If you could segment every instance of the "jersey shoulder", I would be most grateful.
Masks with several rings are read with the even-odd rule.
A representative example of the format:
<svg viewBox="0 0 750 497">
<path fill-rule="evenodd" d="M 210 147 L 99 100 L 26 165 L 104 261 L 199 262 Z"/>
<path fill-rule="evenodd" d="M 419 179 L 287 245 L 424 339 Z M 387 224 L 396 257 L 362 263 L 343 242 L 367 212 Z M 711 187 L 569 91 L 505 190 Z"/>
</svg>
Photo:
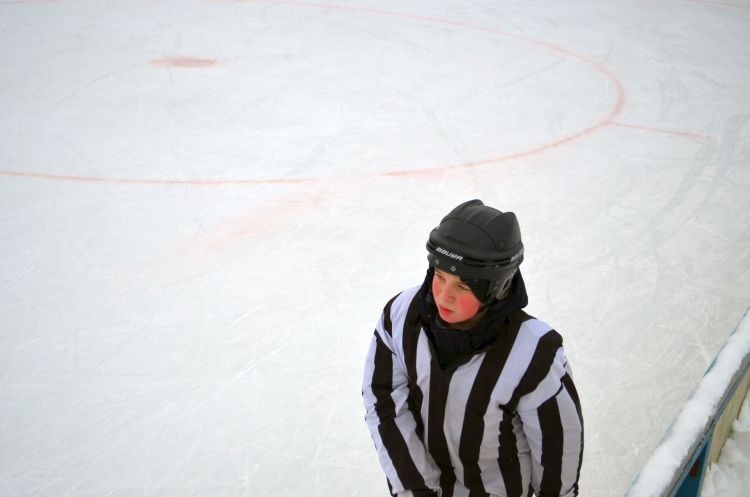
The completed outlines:
<svg viewBox="0 0 750 497">
<path fill-rule="evenodd" d="M 418 305 L 418 295 L 421 287 L 417 286 L 403 291 L 391 298 L 385 305 L 381 316 L 380 327 L 389 336 L 402 333 L 403 328 L 409 314 L 414 314 L 414 310 Z"/>
</svg>

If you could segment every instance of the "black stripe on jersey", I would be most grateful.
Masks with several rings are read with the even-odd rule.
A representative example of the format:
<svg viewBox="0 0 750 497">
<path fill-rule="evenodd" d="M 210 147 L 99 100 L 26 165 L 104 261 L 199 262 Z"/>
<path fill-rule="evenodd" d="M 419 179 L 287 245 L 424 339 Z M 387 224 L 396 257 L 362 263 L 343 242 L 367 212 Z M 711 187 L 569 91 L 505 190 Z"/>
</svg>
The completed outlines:
<svg viewBox="0 0 750 497">
<path fill-rule="evenodd" d="M 392 337 L 392 327 L 391 312 L 391 308 L 393 303 L 400 294 L 398 294 L 388 301 L 384 308 L 383 313 L 384 328 L 388 335 Z"/>
<path fill-rule="evenodd" d="M 547 375 L 551 368 L 558 350 L 562 345 L 562 338 L 555 330 L 551 330 L 540 338 L 538 342 L 527 369 L 522 377 L 507 406 L 513 410 L 515 410 L 521 397 L 534 391 Z"/>
<path fill-rule="evenodd" d="M 583 426 L 583 419 L 581 406 L 578 394 L 572 379 L 567 373 L 562 377 L 561 382 L 567 392 L 570 396 L 573 401 L 574 401 L 579 419 L 581 422 L 581 426 Z"/>
<path fill-rule="evenodd" d="M 389 348 L 383 342 L 379 334 L 375 331 L 376 347 L 374 361 L 374 368 L 371 383 L 372 391 L 376 399 L 375 406 L 376 412 L 381 423 L 385 420 L 395 417 L 395 405 L 391 396 L 392 388 L 392 377 L 393 355 Z"/>
<path fill-rule="evenodd" d="M 542 404 L 537 410 L 542 436 L 542 445 L 541 464 L 543 468 L 539 497 L 546 497 L 559 496 L 562 484 L 561 480 L 562 466 L 564 433 L 557 401 L 557 396 L 553 396 Z"/>
<path fill-rule="evenodd" d="M 513 428 L 513 413 L 503 409 L 503 417 L 500 424 L 498 463 L 505 487 L 507 497 L 523 497 L 522 479 L 522 475 L 518 453 L 517 440 Z"/>
<path fill-rule="evenodd" d="M 420 300 L 415 296 L 410 305 L 405 320 L 402 339 L 403 343 L 404 357 L 406 365 L 409 382 L 409 397 L 407 401 L 409 409 L 413 416 L 417 426 L 416 430 L 419 438 L 424 442 L 424 424 L 422 419 L 420 410 L 423 402 L 423 393 L 417 383 L 417 370 L 416 366 L 417 358 L 417 350 L 421 332 L 420 307 Z"/>
<path fill-rule="evenodd" d="M 417 347 L 421 332 L 420 307 L 420 300 L 416 295 L 408 309 L 404 324 L 403 333 L 403 340 L 404 359 L 406 364 L 407 372 L 410 381 L 417 381 L 416 365 L 417 355 Z"/>
<path fill-rule="evenodd" d="M 489 406 L 491 394 L 506 363 L 517 334 L 517 327 L 514 331 L 507 329 L 500 332 L 501 336 L 496 343 L 487 350 L 477 373 L 466 404 L 459 446 L 459 455 L 464 467 L 464 482 L 470 491 L 470 497 L 484 497 L 488 495 L 484 489 L 478 462 L 482 439 L 484 435 L 484 416 L 488 409 L 499 409 L 499 406 Z"/>
<path fill-rule="evenodd" d="M 428 439 L 429 451 L 441 471 L 440 484 L 442 491 L 441 497 L 452 497 L 456 478 L 452 464 L 443 427 L 445 418 L 445 410 L 452 371 L 442 371 L 435 354 L 433 351 L 431 366 L 428 424 Z"/>
<path fill-rule="evenodd" d="M 396 424 L 395 417 L 395 405 L 391 396 L 393 389 L 393 354 L 382 341 L 380 337 L 376 332 L 376 348 L 374 362 L 375 366 L 371 383 L 371 387 L 376 399 L 375 409 L 379 419 L 378 432 L 384 447 L 388 453 L 399 479 L 405 488 L 425 488 L 426 484 L 410 455 L 408 446 Z"/>
<path fill-rule="evenodd" d="M 580 451 L 576 477 L 576 482 L 578 482 L 580 478 L 580 473 L 582 465 L 584 446 L 584 441 L 583 432 L 584 426 L 581 406 L 578 394 L 572 379 L 567 373 L 561 380 L 564 388 L 568 394 L 573 400 L 575 404 L 581 428 L 581 438 Z M 574 495 L 578 495 L 578 483 L 576 483 L 574 487 Z"/>
</svg>

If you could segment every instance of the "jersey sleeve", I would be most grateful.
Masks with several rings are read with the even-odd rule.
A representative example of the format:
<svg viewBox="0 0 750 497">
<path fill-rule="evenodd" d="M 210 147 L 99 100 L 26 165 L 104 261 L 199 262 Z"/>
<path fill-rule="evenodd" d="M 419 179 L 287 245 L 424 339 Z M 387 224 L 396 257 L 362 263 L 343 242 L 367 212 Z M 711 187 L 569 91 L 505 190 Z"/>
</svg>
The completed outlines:
<svg viewBox="0 0 750 497">
<path fill-rule="evenodd" d="M 519 403 L 518 411 L 530 449 L 532 458 L 532 485 L 537 496 L 542 497 L 573 497 L 578 495 L 578 486 L 583 450 L 583 421 L 580 403 L 572 377 L 572 373 L 560 341 L 559 346 L 551 345 L 556 349 L 549 351 L 547 355 L 552 357 L 551 364 L 537 366 L 546 368 L 547 373 L 529 394 L 524 396 Z"/>
<path fill-rule="evenodd" d="M 392 495 L 400 497 L 419 497 L 434 495 L 439 487 L 439 471 L 434 462 L 428 454 L 417 432 L 417 422 L 408 407 L 409 388 L 408 379 L 397 342 L 393 337 L 390 315 L 391 307 L 390 302 L 380 319 L 371 342 L 365 365 L 362 394 L 366 411 L 365 418 L 377 451 L 380 464 L 387 478 Z"/>
</svg>

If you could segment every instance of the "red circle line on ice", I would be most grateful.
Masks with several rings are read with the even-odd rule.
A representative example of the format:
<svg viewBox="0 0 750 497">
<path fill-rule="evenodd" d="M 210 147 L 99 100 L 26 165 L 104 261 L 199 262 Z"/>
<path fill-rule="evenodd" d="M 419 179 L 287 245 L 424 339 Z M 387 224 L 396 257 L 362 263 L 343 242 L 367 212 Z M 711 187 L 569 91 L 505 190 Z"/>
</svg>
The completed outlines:
<svg viewBox="0 0 750 497">
<path fill-rule="evenodd" d="M 531 148 L 504 155 L 493 156 L 477 161 L 380 172 L 365 176 L 393 177 L 430 174 L 489 165 L 539 154 L 582 138 L 604 126 L 614 124 L 614 119 L 621 113 L 625 103 L 625 91 L 619 79 L 601 64 L 585 56 L 572 51 L 561 46 L 493 28 L 480 26 L 461 21 L 377 9 L 329 4 L 275 0 L 222 0 L 240 3 L 295 6 L 296 7 L 346 11 L 358 13 L 401 18 L 488 33 L 516 40 L 577 60 L 589 66 L 603 76 L 613 90 L 615 96 L 613 106 L 596 121 L 582 128 Z M 187 185 L 202 186 L 294 184 L 322 182 L 326 179 L 313 177 L 303 178 L 232 179 L 175 179 L 123 178 L 73 175 L 67 174 L 0 170 L 0 175 L 54 180 L 99 183 L 154 185 Z M 153 62 L 159 65 L 191 67 L 210 67 L 216 62 L 211 59 L 199 59 L 212 62 L 203 64 L 179 64 L 180 58 L 171 59 L 166 58 Z M 355 177 L 362 178 L 362 174 Z"/>
<path fill-rule="evenodd" d="M 161 66 L 170 67 L 193 68 L 197 68 L 210 67 L 216 64 L 217 60 L 193 57 L 165 57 L 167 58 L 157 59 L 152 61 L 153 64 Z"/>
</svg>

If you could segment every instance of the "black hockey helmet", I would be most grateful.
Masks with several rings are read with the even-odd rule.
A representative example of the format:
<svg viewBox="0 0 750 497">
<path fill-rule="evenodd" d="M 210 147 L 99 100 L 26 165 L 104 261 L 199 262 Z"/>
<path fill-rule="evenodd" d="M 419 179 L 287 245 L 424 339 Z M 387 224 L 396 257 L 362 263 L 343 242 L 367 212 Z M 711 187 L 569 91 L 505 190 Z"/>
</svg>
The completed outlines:
<svg viewBox="0 0 750 497">
<path fill-rule="evenodd" d="M 428 260 L 432 267 L 457 275 L 467 282 L 479 300 L 486 303 L 494 298 L 501 299 L 505 297 L 513 277 L 522 261 L 524 250 L 521 238 L 520 226 L 514 213 L 500 211 L 484 204 L 479 200 L 472 200 L 463 203 L 453 209 L 430 234 L 427 244 Z M 477 295 L 478 290 L 485 295 Z M 481 280 L 488 280 L 486 284 Z"/>
</svg>

